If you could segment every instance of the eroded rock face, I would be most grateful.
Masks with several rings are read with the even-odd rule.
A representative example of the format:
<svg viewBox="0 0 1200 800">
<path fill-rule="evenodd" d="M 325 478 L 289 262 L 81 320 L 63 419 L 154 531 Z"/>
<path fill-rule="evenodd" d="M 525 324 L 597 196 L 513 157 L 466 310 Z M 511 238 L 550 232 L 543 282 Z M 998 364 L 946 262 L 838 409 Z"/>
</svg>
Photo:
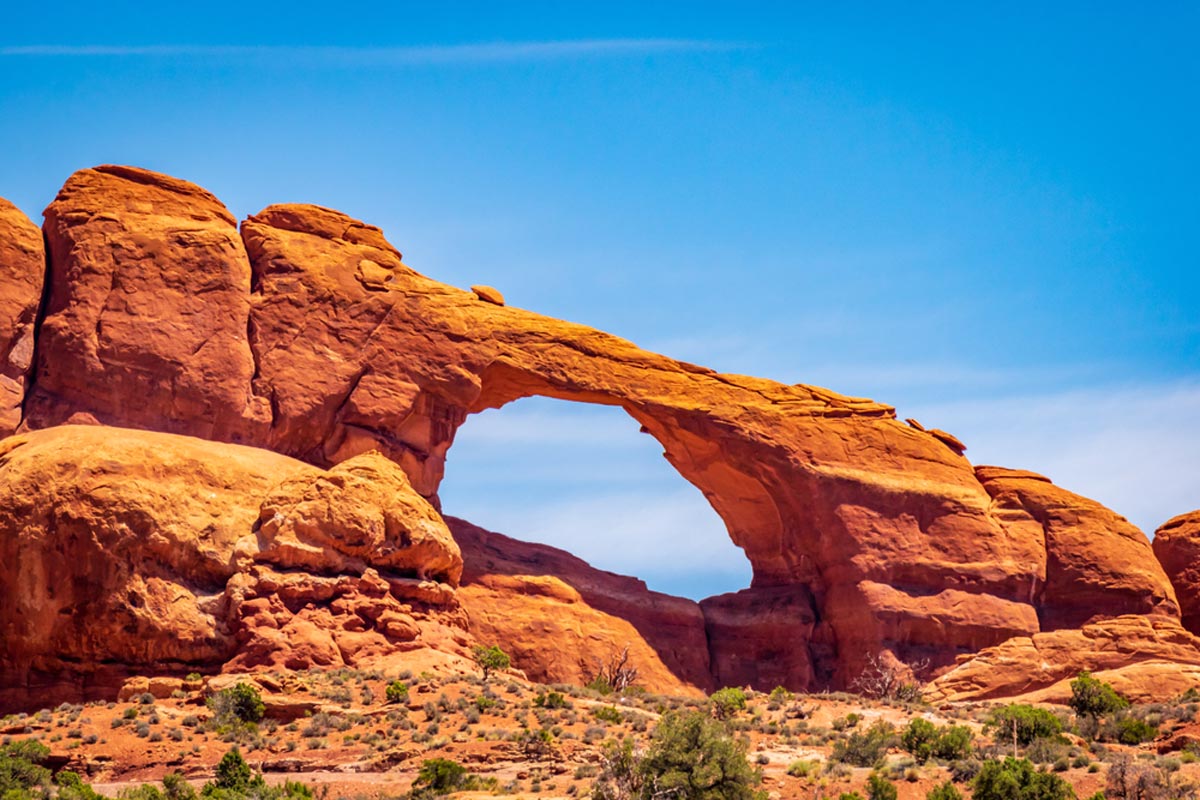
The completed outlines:
<svg viewBox="0 0 1200 800">
<path fill-rule="evenodd" d="M 269 451 L 164 434 L 106 427 L 68 425 L 9 437 L 0 443 L 0 602 L 0 706 L 11 706 L 36 695 L 40 701 L 113 696 L 125 676 L 260 666 L 334 666 L 363 663 L 414 647 L 436 647 L 452 654 L 467 640 L 452 585 L 419 580 L 421 571 L 456 582 L 462 563 L 457 544 L 394 464 L 370 453 L 326 471 Z M 282 518 L 275 534 L 264 533 L 258 522 Z M 364 539 L 372 541 L 379 555 L 362 553 Z"/>
<path fill-rule="evenodd" d="M 41 231 L 19 209 L 0 197 L 0 437 L 12 434 L 20 423 L 29 374 L 33 365 L 36 317 L 41 302 L 46 262 Z"/>
<path fill-rule="evenodd" d="M 1157 529 L 1153 542 L 1153 551 L 1177 592 L 1184 627 L 1193 633 L 1200 633 L 1200 509 L 1173 518 Z"/>
<path fill-rule="evenodd" d="M 993 499 L 995 515 L 1013 536 L 1044 536 L 1047 558 L 1045 583 L 1037 589 L 1036 601 L 1043 630 L 1078 627 L 1094 619 L 1129 614 L 1161 614 L 1178 617 L 1179 607 L 1173 587 L 1144 534 L 1127 520 L 1094 501 L 1053 485 L 1048 478 L 1031 472 L 981 466 L 975 469 L 978 477 Z"/>
<path fill-rule="evenodd" d="M 1164 615 L 1125 615 L 1084 625 L 1077 629 L 1064 629 L 1013 639 L 963 659 L 961 664 L 935 680 L 926 690 L 926 697 L 933 702 L 979 700 L 994 698 L 1024 697 L 1032 701 L 1062 701 L 1070 697 L 1069 682 L 1085 669 L 1108 681 L 1124 695 L 1135 701 L 1160 700 L 1178 696 L 1200 678 L 1200 639 L 1183 629 L 1178 620 Z"/>
<path fill-rule="evenodd" d="M 628 648 L 629 664 L 638 670 L 638 684 L 654 692 L 686 694 L 713 689 L 704 618 L 697 602 L 649 591 L 642 581 L 597 569 L 558 548 L 522 542 L 449 516 L 447 520 L 463 552 L 465 567 L 458 597 L 468 616 L 472 635 L 484 645 L 499 644 L 528 677 L 542 682 L 584 684 L 597 674 L 599 664 L 608 664 Z"/>
<path fill-rule="evenodd" d="M 50 252 L 49 292 L 39 339 L 36 385 L 27 402 L 26 425 L 34 429 L 60 424 L 76 413 L 86 413 L 103 423 L 182 433 L 215 440 L 252 442 L 260 439 L 271 415 L 267 399 L 252 396 L 250 383 L 255 369 L 247 338 L 251 270 L 234 218 L 216 198 L 194 184 L 131 167 L 103 166 L 74 173 L 47 209 L 44 228 Z"/>
</svg>

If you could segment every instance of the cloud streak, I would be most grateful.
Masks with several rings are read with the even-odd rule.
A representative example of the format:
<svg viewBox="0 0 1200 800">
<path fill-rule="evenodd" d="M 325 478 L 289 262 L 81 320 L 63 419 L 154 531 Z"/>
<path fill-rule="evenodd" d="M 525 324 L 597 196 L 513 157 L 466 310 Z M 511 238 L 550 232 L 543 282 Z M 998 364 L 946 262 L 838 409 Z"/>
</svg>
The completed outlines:
<svg viewBox="0 0 1200 800">
<path fill-rule="evenodd" d="M 65 45 L 55 44 L 0 46 L 0 56 L 14 57 L 125 58 L 254 58 L 263 57 L 336 61 L 371 65 L 432 65 L 561 60 L 590 57 L 609 57 L 677 52 L 720 51 L 745 48 L 741 43 L 662 38 L 624 38 L 551 41 L 470 43 L 462 44 L 370 47 L 267 45 L 194 45 L 178 44 L 138 45 Z"/>
</svg>

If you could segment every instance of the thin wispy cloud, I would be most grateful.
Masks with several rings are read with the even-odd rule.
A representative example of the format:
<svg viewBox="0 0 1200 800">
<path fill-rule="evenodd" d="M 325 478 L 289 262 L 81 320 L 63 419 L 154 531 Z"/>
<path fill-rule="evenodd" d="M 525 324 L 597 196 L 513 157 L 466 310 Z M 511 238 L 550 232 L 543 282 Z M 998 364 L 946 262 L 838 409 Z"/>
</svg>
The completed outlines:
<svg viewBox="0 0 1200 800">
<path fill-rule="evenodd" d="M 215 58 L 253 58 L 262 57 L 322 60 L 374 64 L 417 65 L 528 61 L 695 51 L 717 51 L 744 48 L 741 43 L 665 38 L 626 38 L 520 42 L 498 42 L 433 45 L 358 47 L 311 45 L 190 45 L 178 44 L 138 45 L 60 45 L 56 44 L 0 46 L 0 56 L 17 57 L 77 57 L 169 58 L 184 57 Z"/>
</svg>

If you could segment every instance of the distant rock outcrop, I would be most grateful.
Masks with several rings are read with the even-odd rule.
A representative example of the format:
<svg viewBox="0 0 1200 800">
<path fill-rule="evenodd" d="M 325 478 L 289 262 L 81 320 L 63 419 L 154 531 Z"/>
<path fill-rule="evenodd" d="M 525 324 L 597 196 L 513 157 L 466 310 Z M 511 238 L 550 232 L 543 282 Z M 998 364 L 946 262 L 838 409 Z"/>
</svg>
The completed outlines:
<svg viewBox="0 0 1200 800">
<path fill-rule="evenodd" d="M 1178 596 L 1183 626 L 1193 633 L 1200 635 L 1200 509 L 1173 518 L 1157 529 L 1153 542 L 1153 551 L 1172 583 Z"/>
<path fill-rule="evenodd" d="M 182 434 L 276 451 L 274 473 L 255 472 L 242 506 L 211 536 L 253 529 L 251 573 L 198 556 L 164 577 L 170 592 L 186 590 L 185 572 L 200 568 L 202 595 L 179 595 L 178 608 L 214 603 L 205 592 L 216 591 L 241 610 L 229 629 L 200 612 L 180 644 L 145 644 L 135 662 L 233 659 L 233 664 L 335 663 L 419 639 L 425 629 L 398 598 L 466 614 L 472 630 L 505 641 L 526 670 L 558 681 L 584 676 L 594 659 L 626 643 L 636 650 L 649 681 L 662 688 L 784 684 L 796 689 L 847 686 L 878 657 L 962 675 L 975 653 L 1053 635 L 1071 636 L 1108 617 L 1140 615 L 1127 661 L 1160 658 L 1194 664 L 1195 653 L 1178 641 L 1176 595 L 1146 538 L 1105 507 L 1056 487 L 1040 475 L 972 466 L 952 434 L 898 421 L 890 406 L 813 387 L 718 373 L 636 348 L 609 334 L 504 305 L 480 287 L 464 292 L 415 273 L 378 229 L 321 206 L 279 204 L 250 217 L 240 227 L 216 198 L 191 183 L 129 167 L 101 167 L 74 174 L 47 211 L 48 283 L 36 342 L 36 376 L 18 403 L 22 377 L 11 377 L 9 417 L 23 404 L 22 431 L 58 426 L 69 420 Z M 447 453 L 467 416 L 532 394 L 622 407 L 657 441 L 679 473 L 703 491 L 755 573 L 750 589 L 697 604 L 648 592 L 636 582 L 455 522 L 467 553 L 467 580 L 452 600 L 436 586 L 453 586 L 458 573 L 437 497 Z M 0 612 L 0 628 L 21 631 L 25 676 L 71 672 L 72 658 L 132 664 L 128 654 L 94 655 L 129 636 L 91 643 L 81 626 L 58 638 Z M 166 568 L 112 550 L 55 566 L 99 572 L 111 616 L 145 625 L 126 586 Z M 147 540 L 189 508 L 143 502 L 113 535 Z M 30 266 L 0 272 L 0 296 L 25 297 L 0 343 L 25 341 Z M 54 630 L 85 614 L 42 591 L 29 594 L 24 609 L 55 608 L 37 619 Z M 0 260 L 36 256 L 35 241 L 20 223 L 0 227 Z M 68 491 L 70 479 L 92 487 L 65 447 L 55 457 L 64 476 L 20 492 Z M 981 688 L 1009 682 L 992 660 L 978 658 L 971 676 Z M 61 528 L 23 522 L 23 542 L 62 536 Z M 228 450 L 211 443 L 180 471 L 199 470 Z M 52 442 L 53 430 L 5 445 L 17 460 L 37 442 Z M 360 520 L 344 505 L 393 511 Z M 468 640 L 431 633 L 451 654 Z M 152 448 L 121 457 L 154 465 Z M 513 626 L 541 620 L 541 639 Z M 1061 669 L 1091 663 L 1085 649 Z M 96 559 L 124 564 L 115 578 Z"/>
<path fill-rule="evenodd" d="M 33 365 L 36 319 L 43 291 L 46 263 L 42 232 L 21 211 L 0 197 L 0 437 L 13 433 L 21 421 L 28 380 Z"/>
</svg>

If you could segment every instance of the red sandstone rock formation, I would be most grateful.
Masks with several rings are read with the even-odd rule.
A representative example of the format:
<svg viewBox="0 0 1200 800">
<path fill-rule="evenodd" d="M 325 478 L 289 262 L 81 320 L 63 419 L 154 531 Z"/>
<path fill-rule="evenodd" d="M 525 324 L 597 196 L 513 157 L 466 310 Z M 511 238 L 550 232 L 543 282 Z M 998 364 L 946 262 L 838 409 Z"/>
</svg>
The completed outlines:
<svg viewBox="0 0 1200 800">
<path fill-rule="evenodd" d="M 1022 697 L 1031 701 L 1062 702 L 1070 697 L 1069 682 L 1085 669 L 1108 681 L 1127 698 L 1139 701 L 1173 698 L 1195 685 L 1200 676 L 1200 639 L 1184 630 L 1177 619 L 1163 615 L 1126 615 L 1091 623 L 1076 629 L 1058 630 L 1010 640 L 962 659 L 961 663 L 928 686 L 925 696 L 933 702 Z"/>
<path fill-rule="evenodd" d="M 0 707 L 9 707 L 35 695 L 39 702 L 111 696 L 129 673 L 184 673 L 196 669 L 363 664 L 418 646 L 460 653 L 467 638 L 453 588 L 462 566 L 460 551 L 436 513 L 412 491 L 401 470 L 377 454 L 365 454 L 326 471 L 271 452 L 173 435 L 104 427 L 69 425 L 10 437 L 0 442 L 0 565 Z M 441 584 L 421 578 L 422 572 L 447 581 Z"/>
<path fill-rule="evenodd" d="M 1173 518 L 1157 529 L 1153 542 L 1153 552 L 1169 577 L 1177 593 L 1184 627 L 1193 633 L 1200 634 L 1200 509 Z"/>
<path fill-rule="evenodd" d="M 639 671 L 638 684 L 657 692 L 685 693 L 713 689 L 704 617 L 697 602 L 650 591 L 641 580 L 599 570 L 558 548 L 521 542 L 449 516 L 447 521 L 462 550 L 465 566 L 458 597 L 470 620 L 470 632 L 483 644 L 499 644 L 530 678 L 549 683 L 585 683 L 596 675 L 597 667 L 629 648 L 630 663 Z"/>
<path fill-rule="evenodd" d="M 455 579 L 453 557 L 436 534 L 439 519 L 420 497 L 436 502 L 447 451 L 466 415 L 532 395 L 620 406 L 661 443 L 669 461 L 706 496 L 754 567 L 752 588 L 694 605 L 649 594 L 614 577 L 585 579 L 587 566 L 529 551 L 503 537 L 474 535 L 498 567 L 469 568 L 466 590 L 474 630 L 526 647 L 495 609 L 532 621 L 546 608 L 564 613 L 545 629 L 557 648 L 545 676 L 581 675 L 600 648 L 632 644 L 659 681 L 708 687 L 720 683 L 801 688 L 848 684 L 874 654 L 946 668 L 963 655 L 1118 613 L 1146 614 L 1147 641 L 1174 636 L 1175 594 L 1141 534 L 1116 515 L 1033 474 L 971 466 L 952 435 L 898 422 L 889 406 L 812 387 L 723 374 L 647 352 L 611 335 L 492 302 L 423 277 L 409 268 L 379 230 L 329 209 L 300 205 L 272 206 L 244 222 L 240 235 L 217 199 L 192 184 L 141 170 L 105 166 L 75 174 L 47 211 L 50 269 L 34 386 L 25 399 L 24 428 L 37 429 L 76 419 L 253 444 L 300 460 L 240 501 L 254 512 L 256 571 L 217 569 L 198 556 L 179 570 L 202 569 L 240 613 L 228 632 L 199 632 L 192 657 L 235 658 L 238 665 L 288 663 L 339 663 L 425 634 L 389 605 L 405 592 L 434 607 L 458 608 L 446 593 L 372 574 L 401 568 Z M 389 469 L 386 458 L 401 466 L 413 490 L 380 529 L 345 519 L 339 509 L 346 496 L 376 509 L 384 500 L 357 471 Z M 97 661 L 81 629 L 55 638 L 25 630 L 25 674 L 49 675 L 76 654 Z M 119 605 L 125 585 L 158 568 L 114 549 L 119 577 L 81 586 Z M 432 535 L 432 551 L 383 553 L 378 548 L 406 520 Z M 159 510 L 139 507 L 129 531 L 140 537 L 184 511 L 167 503 Z M 27 601 L 68 611 L 42 621 L 59 630 L 78 612 L 34 592 Z M 595 640 L 578 635 L 586 623 L 605 632 Z M 1194 659 L 1191 649 L 1167 648 L 1171 658 Z M 60 535 L 33 525 L 26 539 Z M 135 609 L 113 612 L 144 624 Z M 279 572 L 274 558 L 304 571 Z M 652 603 L 649 613 L 621 593 Z M 301 527 L 293 513 L 320 520 Z"/>
<path fill-rule="evenodd" d="M 1175 617 L 1180 612 L 1173 588 L 1144 534 L 1128 521 L 1098 503 L 1054 485 L 1048 478 L 1031 472 L 979 466 L 975 472 L 993 499 L 993 513 L 1012 535 L 1044 539 L 1047 558 L 1045 584 L 1038 587 L 1036 599 L 1043 630 L 1078 627 L 1093 619 L 1128 614 L 1159 613 Z"/>
<path fill-rule="evenodd" d="M 103 423 L 180 433 L 226 441 L 257 441 L 270 419 L 269 403 L 249 392 L 254 365 L 247 339 L 251 269 L 234 218 L 215 197 L 195 185 L 159 174 L 128 167 L 103 166 L 74 173 L 47 209 L 44 228 L 50 255 L 49 286 L 44 319 L 39 336 L 36 381 L 26 406 L 26 426 L 37 428 L 63 423 L 73 414 L 84 411 Z"/>
<path fill-rule="evenodd" d="M 0 198 L 0 436 L 10 435 L 20 423 L 28 376 L 33 365 L 35 324 L 42 293 L 46 262 L 41 232 L 23 213 L 6 200 Z"/>
</svg>

